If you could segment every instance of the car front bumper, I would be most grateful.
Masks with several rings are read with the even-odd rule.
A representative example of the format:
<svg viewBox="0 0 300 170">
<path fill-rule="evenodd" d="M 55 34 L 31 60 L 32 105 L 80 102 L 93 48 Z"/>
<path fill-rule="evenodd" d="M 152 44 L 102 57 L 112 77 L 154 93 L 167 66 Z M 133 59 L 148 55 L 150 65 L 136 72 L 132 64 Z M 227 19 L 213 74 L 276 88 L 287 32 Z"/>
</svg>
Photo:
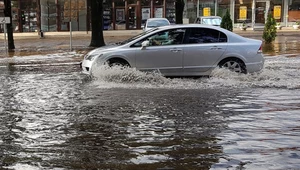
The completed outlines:
<svg viewBox="0 0 300 170">
<path fill-rule="evenodd" d="M 93 61 L 87 60 L 83 60 L 81 64 L 82 73 L 86 74 L 91 75 Z"/>
</svg>

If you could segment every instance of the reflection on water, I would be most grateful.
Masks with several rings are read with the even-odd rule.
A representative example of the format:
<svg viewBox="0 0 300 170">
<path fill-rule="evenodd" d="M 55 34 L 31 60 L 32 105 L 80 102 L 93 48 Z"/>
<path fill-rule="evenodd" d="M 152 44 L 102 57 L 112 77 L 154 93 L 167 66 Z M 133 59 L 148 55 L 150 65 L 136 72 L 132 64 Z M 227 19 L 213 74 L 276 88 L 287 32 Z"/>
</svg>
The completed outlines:
<svg viewBox="0 0 300 170">
<path fill-rule="evenodd" d="M 0 112 L 0 167 L 19 170 L 28 169 L 128 169 L 132 170 L 175 169 L 183 170 L 204 169 L 294 169 L 300 166 L 298 141 L 299 135 L 300 85 L 300 56 L 287 57 L 283 55 L 275 57 L 267 57 L 265 68 L 261 73 L 249 75 L 239 75 L 220 69 L 214 71 L 212 77 L 195 79 L 164 78 L 157 73 L 146 74 L 133 69 L 99 68 L 94 79 L 90 79 L 80 73 L 76 65 L 64 65 L 60 66 L 42 65 L 30 67 L 25 67 L 14 65 L 7 71 L 8 67 L 1 67 L 0 78 Z"/>
<path fill-rule="evenodd" d="M 273 56 L 274 55 L 285 54 L 289 54 L 300 53 L 300 42 L 297 35 L 294 37 L 290 37 L 292 36 L 286 37 L 282 36 L 276 37 L 275 41 L 269 44 L 265 44 L 265 42 L 262 47 L 263 47 L 263 52 L 265 55 L 269 55 Z"/>
<path fill-rule="evenodd" d="M 298 123 L 300 120 L 299 109 L 300 111 L 300 95 L 299 91 L 293 91 L 293 96 L 289 90 L 283 89 L 270 89 L 267 91 L 263 89 L 256 89 L 240 93 L 230 105 L 226 103 L 219 106 L 222 110 L 224 109 L 238 114 L 226 118 L 228 123 L 228 128 L 218 135 L 218 138 L 221 139 L 219 143 L 223 148 L 223 152 L 228 156 L 223 158 L 220 162 L 214 165 L 215 169 L 224 169 L 221 167 L 242 167 L 246 169 L 298 169 L 300 164 L 300 151 L 299 142 L 300 128 Z"/>
</svg>

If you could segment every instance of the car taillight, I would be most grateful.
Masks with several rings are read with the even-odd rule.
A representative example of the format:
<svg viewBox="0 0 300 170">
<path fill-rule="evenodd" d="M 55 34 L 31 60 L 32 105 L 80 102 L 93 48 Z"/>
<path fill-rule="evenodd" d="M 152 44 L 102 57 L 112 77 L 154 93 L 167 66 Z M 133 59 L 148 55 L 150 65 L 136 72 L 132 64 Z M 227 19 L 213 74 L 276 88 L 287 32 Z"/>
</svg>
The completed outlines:
<svg viewBox="0 0 300 170">
<path fill-rule="evenodd" d="M 261 45 L 257 52 L 258 53 L 262 53 L 262 45 Z"/>
</svg>

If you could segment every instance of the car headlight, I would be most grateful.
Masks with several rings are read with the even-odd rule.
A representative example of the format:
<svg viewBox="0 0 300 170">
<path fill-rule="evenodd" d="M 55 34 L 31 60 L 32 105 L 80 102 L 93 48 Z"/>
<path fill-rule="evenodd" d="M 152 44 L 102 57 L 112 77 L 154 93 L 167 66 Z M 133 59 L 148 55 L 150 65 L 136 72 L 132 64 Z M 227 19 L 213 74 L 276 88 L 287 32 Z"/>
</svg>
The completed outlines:
<svg viewBox="0 0 300 170">
<path fill-rule="evenodd" d="M 90 60 L 91 61 L 95 59 L 96 56 L 97 58 L 98 54 L 90 54 L 92 55 L 88 55 L 84 58 L 87 60 Z M 100 56 L 103 54 L 99 55 Z"/>
</svg>

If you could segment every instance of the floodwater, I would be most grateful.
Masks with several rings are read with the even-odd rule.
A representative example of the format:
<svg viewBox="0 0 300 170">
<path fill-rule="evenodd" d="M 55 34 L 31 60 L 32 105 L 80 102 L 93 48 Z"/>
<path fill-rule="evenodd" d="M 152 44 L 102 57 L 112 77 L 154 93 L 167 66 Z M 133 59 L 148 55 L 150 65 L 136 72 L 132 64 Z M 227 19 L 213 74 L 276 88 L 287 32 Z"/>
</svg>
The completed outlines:
<svg viewBox="0 0 300 170">
<path fill-rule="evenodd" d="M 300 46 L 299 35 L 295 34 L 297 35 L 291 36 L 280 36 L 279 34 L 278 38 L 277 36 L 274 42 L 270 44 L 263 44 L 263 53 L 267 55 L 272 55 L 291 54 L 300 53 Z"/>
<path fill-rule="evenodd" d="M 29 170 L 53 169 L 58 170 L 81 169 L 126 170 L 170 170 L 229 169 L 233 170 L 240 169 L 299 169 L 300 165 L 300 113 L 300 54 L 272 56 L 266 56 L 265 67 L 261 73 L 249 75 L 239 75 L 221 69 L 215 70 L 210 78 L 165 78 L 158 74 L 147 74 L 132 69 L 100 68 L 93 79 L 81 74 L 76 61 L 78 57 L 74 52 L 54 55 L 47 55 L 48 60 L 57 60 L 57 64 L 48 62 L 40 63 L 46 56 L 35 56 L 7 58 L 2 60 L 11 60 L 20 64 L 10 65 L 4 65 L 0 67 L 0 137 L 0 169 Z"/>
</svg>

